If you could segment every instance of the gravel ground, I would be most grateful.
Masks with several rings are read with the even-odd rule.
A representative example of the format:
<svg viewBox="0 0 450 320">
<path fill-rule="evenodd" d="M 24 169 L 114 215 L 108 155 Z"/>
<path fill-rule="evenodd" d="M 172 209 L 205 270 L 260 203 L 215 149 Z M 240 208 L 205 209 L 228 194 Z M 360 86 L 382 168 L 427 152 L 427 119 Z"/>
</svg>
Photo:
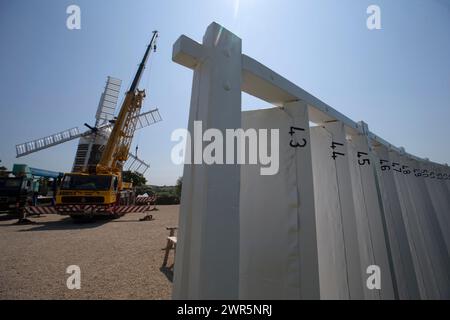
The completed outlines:
<svg viewBox="0 0 450 320">
<path fill-rule="evenodd" d="M 0 299 L 170 299 L 172 287 L 172 271 L 165 269 L 161 269 L 164 253 L 161 249 L 165 247 L 168 234 L 166 226 L 177 226 L 179 206 L 158 206 L 159 211 L 152 211 L 154 221 L 139 222 L 144 214 L 128 214 L 116 220 L 75 223 L 68 217 L 52 215 L 30 218 L 38 223 L 31 225 L 13 225 L 17 220 L 0 213 Z M 69 290 L 66 285 L 66 280 L 70 275 L 65 273 L 68 265 L 78 265 L 81 270 L 81 290 Z M 169 266 L 173 261 L 173 252 L 170 253 Z"/>
</svg>

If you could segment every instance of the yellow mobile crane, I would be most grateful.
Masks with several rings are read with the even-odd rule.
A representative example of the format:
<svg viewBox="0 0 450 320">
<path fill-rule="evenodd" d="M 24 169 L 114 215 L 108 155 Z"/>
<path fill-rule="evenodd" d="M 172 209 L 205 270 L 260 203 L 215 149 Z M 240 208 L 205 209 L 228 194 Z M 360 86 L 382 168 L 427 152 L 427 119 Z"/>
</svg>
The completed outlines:
<svg viewBox="0 0 450 320">
<path fill-rule="evenodd" d="M 144 90 L 138 90 L 138 85 L 141 78 L 151 51 L 156 51 L 156 42 L 159 33 L 155 30 L 151 39 L 128 92 L 127 92 L 120 110 L 99 162 L 96 167 L 95 172 L 65 173 L 56 197 L 56 210 L 61 214 L 68 214 L 74 218 L 98 215 L 109 215 L 116 217 L 136 209 L 132 206 L 134 197 L 131 184 L 122 181 L 122 171 L 123 165 L 128 158 L 129 151 L 136 127 L 136 122 L 146 95 Z M 139 212 L 146 208 L 140 207 Z"/>
</svg>

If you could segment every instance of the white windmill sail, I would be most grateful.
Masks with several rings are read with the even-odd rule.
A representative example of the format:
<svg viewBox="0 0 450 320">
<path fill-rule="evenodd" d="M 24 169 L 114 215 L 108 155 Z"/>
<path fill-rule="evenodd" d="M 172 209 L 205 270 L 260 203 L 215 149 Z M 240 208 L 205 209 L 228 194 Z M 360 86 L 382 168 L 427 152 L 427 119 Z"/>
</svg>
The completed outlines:
<svg viewBox="0 0 450 320">
<path fill-rule="evenodd" d="M 104 147 L 114 124 L 114 117 L 120 91 L 122 80 L 108 76 L 105 87 L 100 99 L 95 118 L 96 118 L 95 128 L 82 132 L 76 127 L 35 140 L 16 145 L 16 152 L 17 158 L 39 151 L 79 138 L 80 139 L 75 157 L 72 172 L 79 172 L 96 166 L 101 156 Z M 161 116 L 158 109 L 154 109 L 140 114 L 136 122 L 136 130 L 144 128 L 162 120 Z M 124 170 L 136 171 L 143 174 L 148 170 L 149 165 L 129 152 L 129 159 L 124 165 Z"/>
<path fill-rule="evenodd" d="M 100 100 L 96 115 L 96 126 L 107 122 L 114 119 L 115 111 L 120 91 L 122 80 L 108 76 L 105 88 Z"/>
<path fill-rule="evenodd" d="M 136 123 L 136 130 L 138 130 L 151 125 L 157 122 L 163 121 L 159 113 L 159 109 L 155 109 L 150 111 L 143 113 L 139 115 Z"/>
<path fill-rule="evenodd" d="M 139 130 L 146 127 L 158 122 L 162 121 L 162 118 L 159 112 L 158 108 L 145 112 L 142 113 L 137 116 L 136 126 L 135 130 Z M 113 120 L 112 123 L 104 124 L 102 125 L 97 127 L 97 129 L 102 130 L 109 128 L 112 128 L 114 124 Z"/>
<path fill-rule="evenodd" d="M 102 147 L 106 142 L 109 132 L 106 127 L 103 131 L 100 127 L 109 124 L 114 118 L 116 108 L 121 86 L 122 80 L 109 76 L 108 75 L 105 87 L 100 99 L 95 118 L 96 118 L 95 128 L 99 130 L 88 135 L 80 139 L 75 156 L 72 171 L 77 172 L 83 171 L 87 169 L 91 166 L 95 166 L 99 160 L 102 152 Z"/>
<path fill-rule="evenodd" d="M 16 156 L 17 158 L 70 141 L 84 136 L 86 142 L 87 142 L 92 131 L 87 131 L 81 134 L 79 128 L 75 127 L 67 130 L 31 141 L 16 145 Z M 108 76 L 105 88 L 100 100 L 96 115 L 96 127 L 99 125 L 104 124 L 113 119 L 116 107 L 122 81 L 119 79 Z"/>
<path fill-rule="evenodd" d="M 82 136 L 84 134 L 80 134 L 79 129 L 76 127 L 64 131 L 41 138 L 31 141 L 16 145 L 16 154 L 17 158 L 39 151 L 56 145 L 64 143 L 68 141 L 76 139 Z"/>
<path fill-rule="evenodd" d="M 92 134 L 91 130 L 80 133 L 78 126 L 70 129 L 65 130 L 58 133 L 16 145 L 16 157 L 18 158 L 36 152 L 82 137 L 86 138 Z M 144 128 L 162 120 L 158 109 L 154 109 L 143 113 L 138 116 L 138 120 L 136 124 L 136 130 Z M 113 126 L 113 124 L 108 123 L 97 128 L 100 130 L 104 130 Z"/>
<path fill-rule="evenodd" d="M 151 166 L 131 153 L 129 153 L 129 157 L 125 164 L 123 168 L 126 171 L 132 171 L 137 172 L 143 175 L 149 168 Z"/>
</svg>

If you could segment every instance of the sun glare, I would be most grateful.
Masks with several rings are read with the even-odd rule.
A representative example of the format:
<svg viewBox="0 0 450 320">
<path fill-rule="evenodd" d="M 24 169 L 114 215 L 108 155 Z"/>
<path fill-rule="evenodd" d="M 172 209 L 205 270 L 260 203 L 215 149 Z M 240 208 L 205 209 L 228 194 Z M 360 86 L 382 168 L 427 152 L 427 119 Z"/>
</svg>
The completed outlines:
<svg viewBox="0 0 450 320">
<path fill-rule="evenodd" d="M 234 16 L 233 14 L 234 19 L 236 19 L 239 13 L 240 5 L 240 1 L 242 0 L 234 0 Z"/>
</svg>

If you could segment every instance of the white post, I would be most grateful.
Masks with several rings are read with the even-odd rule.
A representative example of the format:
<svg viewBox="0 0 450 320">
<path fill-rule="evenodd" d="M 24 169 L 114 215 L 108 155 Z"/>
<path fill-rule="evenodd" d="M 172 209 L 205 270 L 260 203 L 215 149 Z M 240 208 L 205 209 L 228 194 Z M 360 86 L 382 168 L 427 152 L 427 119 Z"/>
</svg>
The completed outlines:
<svg viewBox="0 0 450 320">
<path fill-rule="evenodd" d="M 353 198 L 353 194 L 348 157 L 349 152 L 344 123 L 337 121 L 325 123 L 324 126 L 332 135 L 335 149 L 333 149 L 334 160 L 336 169 L 336 176 L 338 187 L 342 218 L 342 223 L 345 246 L 345 253 L 347 264 L 347 276 L 350 296 L 349 299 L 364 299 L 364 294 L 363 287 L 366 284 L 361 282 L 361 275 L 366 271 L 361 268 L 361 262 L 360 258 L 356 222 L 356 216 Z M 345 153 L 344 157 L 337 153 Z"/>
<path fill-rule="evenodd" d="M 173 299 L 237 299 L 239 284 L 239 205 L 240 169 L 238 165 L 203 164 L 186 164 L 184 168 L 182 198 L 181 202 L 178 240 L 174 280 Z M 194 121 L 202 121 L 203 131 L 212 128 L 220 129 L 225 137 L 225 129 L 241 128 L 241 82 L 242 64 L 241 39 L 216 23 L 212 23 L 208 28 L 204 37 L 202 46 L 183 36 L 174 44 L 173 61 L 194 69 L 194 76 L 188 128 L 193 140 Z M 199 146 L 191 149 L 192 154 Z"/>
<path fill-rule="evenodd" d="M 308 113 L 306 102 L 299 101 L 285 104 L 284 108 L 275 108 L 243 112 L 242 126 L 246 130 L 278 130 L 280 140 L 270 146 L 271 153 L 279 152 L 279 171 L 273 175 L 261 175 L 260 171 L 261 165 L 241 165 L 241 206 L 240 291 L 240 299 L 320 299 L 314 195 Z"/>
<path fill-rule="evenodd" d="M 430 254 L 434 275 L 439 288 L 440 295 L 440 299 L 450 299 L 450 272 L 450 260 L 444 238 L 442 234 L 436 217 L 436 213 L 432 203 L 432 199 L 429 194 L 425 181 L 427 179 L 415 179 L 416 181 L 412 182 L 413 177 L 409 177 L 410 182 L 409 186 L 411 191 L 417 195 L 414 199 L 414 204 L 416 209 L 416 213 L 419 219 L 428 253 Z M 405 159 L 410 168 L 419 166 L 419 164 L 416 160 Z M 433 167 L 429 166 L 432 171 L 434 177 L 433 180 L 436 180 L 436 173 Z M 432 192 L 436 192 L 433 187 Z"/>
<path fill-rule="evenodd" d="M 320 299 L 320 289 L 318 263 L 317 242 L 314 196 L 313 175 L 311 153 L 309 125 L 308 110 L 307 104 L 303 101 L 284 103 L 284 110 L 289 114 L 292 119 L 292 126 L 303 128 L 307 142 L 308 142 L 304 148 L 294 148 L 295 152 L 295 165 L 297 184 L 297 202 L 296 207 L 298 211 L 298 229 L 296 233 L 299 253 L 299 262 L 296 266 L 292 265 L 289 266 L 289 271 L 294 274 L 293 270 L 298 270 L 300 283 L 300 299 L 305 300 Z"/>
<path fill-rule="evenodd" d="M 349 145 L 350 155 L 349 159 L 350 163 L 352 179 L 352 186 L 354 189 L 354 199 L 357 218 L 358 235 L 360 243 L 360 253 L 363 271 L 371 265 L 375 265 L 379 267 L 381 271 L 381 290 L 365 288 L 365 293 L 366 299 L 394 299 L 394 284 L 391 272 L 391 267 L 389 244 L 388 240 L 385 235 L 384 218 L 380 201 L 376 177 L 374 158 L 369 144 L 367 124 L 361 122 L 360 124 L 363 128 L 363 134 L 352 135 Z M 365 274 L 363 278 L 367 279 L 369 275 Z"/>
<path fill-rule="evenodd" d="M 402 211 L 402 216 L 404 223 L 410 246 L 411 254 L 420 293 L 421 299 L 439 299 L 439 294 L 438 286 L 435 279 L 432 268 L 432 264 L 429 258 L 429 254 L 423 238 L 423 232 L 419 221 L 414 202 L 414 198 L 421 195 L 414 195 L 409 188 L 411 183 L 408 176 L 403 174 L 401 168 L 401 164 L 406 162 L 404 158 L 396 151 L 390 151 L 389 156 L 391 163 L 391 169 L 393 171 L 393 176 L 397 191 L 399 196 L 399 200 Z"/>
<path fill-rule="evenodd" d="M 411 249 L 408 237 L 407 229 L 408 225 L 403 217 L 402 212 L 401 196 L 396 184 L 394 174 L 393 161 L 388 149 L 384 145 L 380 145 L 375 148 L 377 164 L 377 170 L 380 182 L 380 190 L 383 201 L 382 202 L 387 224 L 387 234 L 390 240 L 392 257 L 398 288 L 399 299 L 406 300 L 415 300 L 420 299 L 420 294 L 418 282 L 414 266 L 413 257 L 415 250 Z"/>
<path fill-rule="evenodd" d="M 450 254 L 450 233 L 445 231 L 450 230 L 450 218 L 449 214 L 450 210 L 450 198 L 447 193 L 446 182 L 443 177 L 444 170 L 443 172 L 444 167 L 432 165 L 429 165 L 425 163 L 421 163 L 422 167 L 430 172 L 434 172 L 436 178 L 427 178 L 423 179 L 427 189 L 430 196 L 433 207 L 436 214 L 436 218 L 443 237 L 446 244 L 447 253 Z"/>
</svg>

